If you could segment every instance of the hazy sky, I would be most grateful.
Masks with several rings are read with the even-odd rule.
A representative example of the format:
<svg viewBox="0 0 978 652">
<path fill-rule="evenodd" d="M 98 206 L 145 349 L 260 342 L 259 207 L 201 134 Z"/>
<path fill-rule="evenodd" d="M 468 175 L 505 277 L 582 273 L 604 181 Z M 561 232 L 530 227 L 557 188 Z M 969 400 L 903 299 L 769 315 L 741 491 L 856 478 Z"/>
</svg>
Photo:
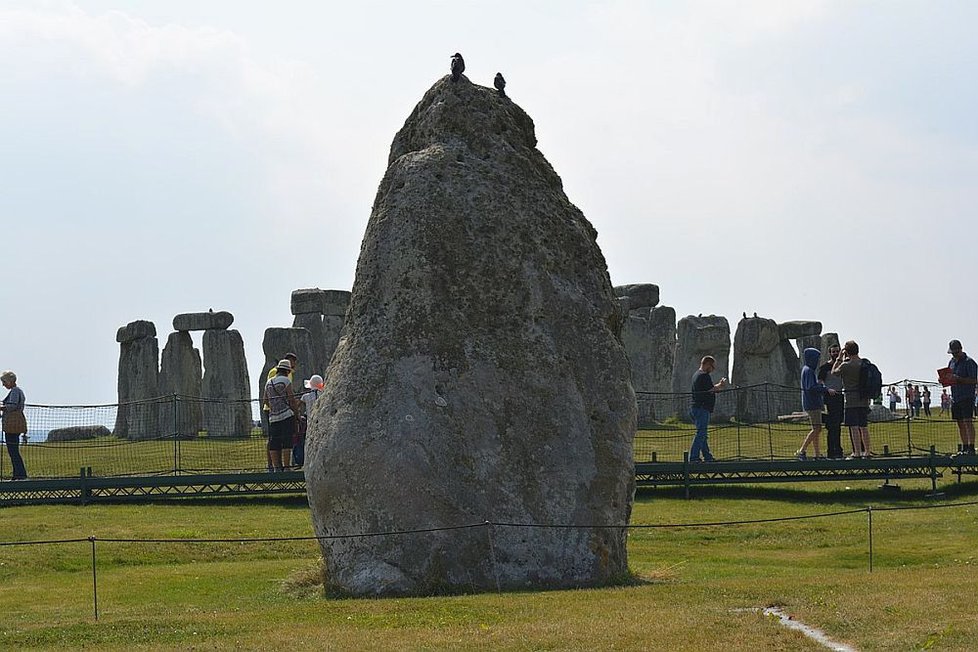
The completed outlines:
<svg viewBox="0 0 978 652">
<path fill-rule="evenodd" d="M 735 325 L 743 310 L 779 320 L 818 319 L 845 339 L 855 338 L 888 378 L 932 378 L 952 336 L 978 355 L 978 276 L 974 269 L 978 167 L 977 2 L 742 1 L 718 2 L 243 2 L 239 0 L 35 2 L 1 1 L 0 6 L 0 240 L 4 260 L 0 367 L 16 370 L 31 404 L 108 403 L 116 400 L 117 328 L 137 318 L 155 321 L 162 347 L 176 313 L 211 309 L 232 311 L 248 352 L 253 386 L 263 360 L 261 341 L 265 327 L 290 325 L 289 292 L 299 286 L 350 289 L 365 223 L 396 131 L 426 90 L 447 71 L 451 53 L 463 52 L 470 80 L 486 85 L 502 70 L 509 95 L 535 120 L 540 149 L 563 179 L 566 192 L 594 225 L 614 283 L 655 282 L 678 315 L 722 313 Z M 269 263 L 280 256 L 294 261 L 288 274 Z"/>
</svg>

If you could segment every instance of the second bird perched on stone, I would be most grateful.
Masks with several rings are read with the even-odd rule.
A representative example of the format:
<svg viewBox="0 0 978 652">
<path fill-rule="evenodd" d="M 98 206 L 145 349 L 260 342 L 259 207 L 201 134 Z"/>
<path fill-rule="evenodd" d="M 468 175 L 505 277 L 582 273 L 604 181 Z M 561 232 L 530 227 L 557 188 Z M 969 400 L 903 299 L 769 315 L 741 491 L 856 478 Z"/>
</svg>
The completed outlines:
<svg viewBox="0 0 978 652">
<path fill-rule="evenodd" d="M 464 59 L 460 53 L 456 52 L 451 58 L 450 71 L 451 69 L 451 77 L 452 81 L 457 81 L 464 71 L 465 67 Z"/>
<path fill-rule="evenodd" d="M 497 72 L 494 79 L 494 85 L 498 92 L 502 96 L 506 96 L 505 91 L 506 82 L 504 78 L 500 72 Z"/>
</svg>

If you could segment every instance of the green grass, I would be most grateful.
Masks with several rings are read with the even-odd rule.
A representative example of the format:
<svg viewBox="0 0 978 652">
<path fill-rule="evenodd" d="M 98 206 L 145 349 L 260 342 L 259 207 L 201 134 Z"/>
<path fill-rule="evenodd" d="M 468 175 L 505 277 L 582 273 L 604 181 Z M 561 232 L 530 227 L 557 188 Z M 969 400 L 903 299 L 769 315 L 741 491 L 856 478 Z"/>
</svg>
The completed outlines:
<svg viewBox="0 0 978 652">
<path fill-rule="evenodd" d="M 640 579 L 636 585 L 615 588 L 403 599 L 324 599 L 317 584 L 318 550 L 314 542 L 222 543 L 97 543 L 100 621 L 93 621 L 89 542 L 0 549 L 0 648 L 179 649 L 413 649 L 417 648 L 815 650 L 818 646 L 751 609 L 774 604 L 836 638 L 866 650 L 971 649 L 978 631 L 973 602 L 977 559 L 974 542 L 978 506 L 943 509 L 874 512 L 874 572 L 868 572 L 868 519 L 865 513 L 810 520 L 733 526 L 632 530 L 629 541 L 630 565 Z M 311 534 L 308 510 L 302 501 L 270 499 L 138 505 L 17 507 L 0 510 L 1 541 L 86 537 L 143 539 L 302 536 Z M 673 489 L 639 493 L 632 523 L 651 524 L 757 519 L 830 512 L 866 506 L 931 505 L 923 496 L 928 483 L 905 483 L 902 496 L 882 495 L 865 482 L 844 490 L 837 484 L 806 484 L 787 487 L 728 487 L 699 491 L 689 502 Z M 950 501 L 973 501 L 978 485 L 968 483 L 949 487 Z"/>
</svg>

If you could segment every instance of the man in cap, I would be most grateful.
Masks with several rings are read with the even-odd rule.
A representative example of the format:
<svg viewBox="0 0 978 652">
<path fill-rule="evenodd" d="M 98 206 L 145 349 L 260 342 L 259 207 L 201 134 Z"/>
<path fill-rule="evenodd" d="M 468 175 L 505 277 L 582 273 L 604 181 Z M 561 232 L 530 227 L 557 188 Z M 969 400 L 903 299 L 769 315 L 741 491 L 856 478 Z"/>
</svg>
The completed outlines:
<svg viewBox="0 0 978 652">
<path fill-rule="evenodd" d="M 948 352 L 952 357 L 948 365 L 951 371 L 951 416 L 957 423 L 962 445 L 962 454 L 969 455 L 975 455 L 975 432 L 973 420 L 975 407 L 976 389 L 978 382 L 978 364 L 964 352 L 961 342 L 955 339 L 949 342 Z"/>
</svg>

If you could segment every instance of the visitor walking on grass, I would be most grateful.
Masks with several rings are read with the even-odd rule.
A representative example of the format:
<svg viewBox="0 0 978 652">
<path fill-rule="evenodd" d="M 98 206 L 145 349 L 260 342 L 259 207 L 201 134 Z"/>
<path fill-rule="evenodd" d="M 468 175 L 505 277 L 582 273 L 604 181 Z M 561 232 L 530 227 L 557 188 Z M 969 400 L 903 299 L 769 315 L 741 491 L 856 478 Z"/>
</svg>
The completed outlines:
<svg viewBox="0 0 978 652">
<path fill-rule="evenodd" d="M 931 417 L 930 404 L 931 406 L 931 393 L 928 387 L 926 385 L 921 388 L 921 398 L 924 415 L 927 417 Z"/>
<path fill-rule="evenodd" d="M 951 418 L 957 422 L 962 446 L 961 453 L 967 455 L 975 455 L 975 432 L 973 423 L 976 395 L 976 384 L 978 384 L 978 364 L 965 353 L 959 340 L 951 340 L 949 344 L 948 353 L 953 356 L 948 365 L 951 370 Z"/>
<path fill-rule="evenodd" d="M 945 412 L 949 412 L 951 403 L 951 398 L 949 394 L 947 389 L 946 388 L 942 390 L 941 398 L 941 406 L 939 416 L 944 416 Z"/>
<path fill-rule="evenodd" d="M 850 340 L 845 343 L 842 353 L 833 366 L 831 373 L 841 378 L 844 388 L 845 405 L 844 416 L 845 423 L 849 428 L 853 451 L 847 459 L 866 458 L 870 457 L 870 439 L 868 427 L 868 419 L 871 397 L 863 398 L 860 391 L 860 370 L 862 361 L 859 355 L 859 347 L 856 342 Z"/>
<path fill-rule="evenodd" d="M 810 445 L 814 445 L 815 459 L 821 459 L 820 436 L 822 425 L 822 414 L 826 394 L 834 395 L 835 391 L 827 388 L 823 383 L 818 380 L 817 373 L 820 351 L 814 348 L 806 348 L 803 352 L 804 365 L 801 372 L 800 383 L 802 394 L 802 408 L 808 415 L 811 428 L 796 456 L 799 460 L 803 461 L 807 459 L 807 450 Z"/>
<path fill-rule="evenodd" d="M 0 407 L 2 411 L 2 428 L 8 453 L 12 466 L 12 480 L 22 480 L 27 478 L 26 468 L 19 450 L 20 435 L 26 435 L 28 430 L 24 410 L 26 398 L 23 390 L 16 385 L 17 375 L 11 371 L 4 371 L 0 376 L 0 381 L 3 387 L 9 390 Z"/>
<path fill-rule="evenodd" d="M 701 461 L 710 462 L 716 460 L 709 449 L 708 438 L 708 424 L 716 402 L 716 394 L 728 385 L 725 377 L 714 385 L 710 374 L 716 369 L 716 362 L 714 356 L 706 356 L 701 359 L 700 367 L 694 374 L 692 380 L 692 404 L 690 415 L 696 427 L 696 431 L 689 454 L 690 461 L 695 462 Z"/>
</svg>

